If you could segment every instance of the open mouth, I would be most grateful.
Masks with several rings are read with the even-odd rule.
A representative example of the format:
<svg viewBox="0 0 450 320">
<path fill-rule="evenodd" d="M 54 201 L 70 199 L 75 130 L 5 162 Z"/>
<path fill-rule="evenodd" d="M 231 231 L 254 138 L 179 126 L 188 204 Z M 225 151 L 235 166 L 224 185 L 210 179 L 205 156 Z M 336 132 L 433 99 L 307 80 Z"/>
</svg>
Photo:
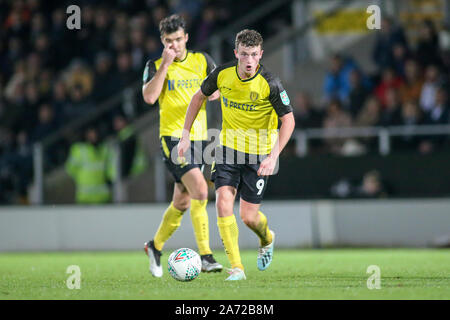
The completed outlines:
<svg viewBox="0 0 450 320">
<path fill-rule="evenodd" d="M 249 65 L 246 66 L 246 71 L 251 71 L 252 69 L 253 68 Z"/>
</svg>

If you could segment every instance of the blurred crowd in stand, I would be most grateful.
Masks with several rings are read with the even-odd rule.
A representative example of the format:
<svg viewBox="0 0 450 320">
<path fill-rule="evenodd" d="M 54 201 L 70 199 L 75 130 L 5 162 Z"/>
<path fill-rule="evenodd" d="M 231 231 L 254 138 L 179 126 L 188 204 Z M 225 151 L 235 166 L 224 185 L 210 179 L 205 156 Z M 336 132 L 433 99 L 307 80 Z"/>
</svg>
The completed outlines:
<svg viewBox="0 0 450 320">
<path fill-rule="evenodd" d="M 153 108 L 146 105 L 141 97 L 139 84 L 146 61 L 160 56 L 162 47 L 159 36 L 159 21 L 169 14 L 178 13 L 186 18 L 189 35 L 188 48 L 206 49 L 211 36 L 251 12 L 261 1 L 213 0 L 92 0 L 81 1 L 0 0 L 0 204 L 29 203 L 28 190 L 33 178 L 33 144 L 53 136 L 65 137 L 45 147 L 44 162 L 46 169 L 66 164 L 66 170 L 76 180 L 81 178 L 75 159 L 84 153 L 81 142 L 100 149 L 105 138 L 114 135 L 122 142 L 121 148 L 134 157 L 124 159 L 120 173 L 126 175 L 143 169 L 142 144 L 133 137 L 132 121 Z M 417 42 L 411 43 L 406 36 L 402 26 L 385 17 L 373 48 L 373 59 L 378 71 L 369 75 L 350 54 L 344 53 L 332 55 L 323 84 L 323 100 L 315 102 L 307 92 L 291 93 L 297 128 L 327 128 L 403 125 L 406 129 L 417 124 L 450 124 L 449 90 L 450 51 L 441 49 L 436 25 L 427 20 L 422 22 Z M 347 155 L 376 150 L 376 138 L 312 140 L 309 147 L 314 152 Z M 427 153 L 448 148 L 449 142 L 448 136 L 423 136 L 406 135 L 392 139 L 394 151 L 405 150 Z M 258 29 L 266 40 L 292 22 L 289 11 L 283 6 L 270 13 L 271 23 L 267 24 L 264 19 L 247 27 Z M 113 153 L 87 147 L 93 161 L 103 161 L 105 183 L 110 184 L 117 174 L 112 171 Z M 65 11 L 72 3 L 81 7 L 81 30 L 69 30 L 66 25 L 67 18 L 72 14 Z M 223 49 L 223 60 L 233 59 L 233 39 L 229 38 Z M 63 134 L 63 129 L 84 118 L 92 119 L 84 126 Z M 120 96 L 129 87 L 133 87 L 131 108 Z M 109 105 L 108 112 L 95 116 L 96 111 L 109 100 L 117 102 Z"/>
<path fill-rule="evenodd" d="M 449 80 L 450 76 L 450 51 L 441 49 L 437 28 L 431 20 L 425 20 L 420 24 L 418 38 L 414 44 L 409 41 L 402 26 L 390 18 L 385 18 L 382 22 L 381 30 L 377 31 L 375 44 L 372 50 L 372 59 L 377 68 L 375 74 L 367 74 L 355 58 L 348 53 L 335 54 L 330 58 L 328 71 L 324 77 L 322 101 L 314 103 L 307 92 L 297 92 L 293 100 L 296 127 L 300 129 L 311 128 L 319 128 L 330 129 L 347 127 L 396 126 L 403 126 L 406 133 L 411 126 L 420 125 L 450 124 Z M 378 152 L 377 138 L 331 138 L 320 140 L 311 140 L 311 148 L 317 152 L 341 155 L 350 155 L 371 152 Z M 393 152 L 411 151 L 426 154 L 439 150 L 450 149 L 449 136 L 420 136 L 408 134 L 391 138 Z"/>
<path fill-rule="evenodd" d="M 92 115 L 104 102 L 140 80 L 146 60 L 160 57 L 162 46 L 159 36 L 159 21 L 168 14 L 177 13 L 185 17 L 190 35 L 189 48 L 201 47 L 218 28 L 224 26 L 248 13 L 250 8 L 261 2 L 255 1 L 220 0 L 216 1 L 188 0 L 100 0 L 82 1 L 0 0 L 0 203 L 27 203 L 27 189 L 32 179 L 32 144 L 43 140 L 78 119 Z M 114 116 L 123 115 L 128 122 L 150 109 L 140 97 L 140 90 L 135 90 L 134 109 L 124 108 L 120 102 L 106 114 L 93 119 L 87 127 L 95 127 L 101 140 L 114 132 Z M 50 168 L 65 161 L 72 143 L 84 138 L 85 127 L 69 134 L 66 139 L 50 146 L 45 154 L 45 165 Z M 77 4 L 81 10 L 81 30 L 68 30 L 66 22 L 73 12 L 66 13 L 67 6 Z"/>
</svg>

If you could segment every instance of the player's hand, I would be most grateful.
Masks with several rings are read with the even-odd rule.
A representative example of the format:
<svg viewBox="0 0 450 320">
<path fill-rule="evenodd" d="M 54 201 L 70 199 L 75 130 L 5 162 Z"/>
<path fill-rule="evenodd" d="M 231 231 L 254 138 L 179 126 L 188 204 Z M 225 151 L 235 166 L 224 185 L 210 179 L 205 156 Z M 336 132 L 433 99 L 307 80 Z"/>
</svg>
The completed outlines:
<svg viewBox="0 0 450 320">
<path fill-rule="evenodd" d="M 268 176 L 273 174 L 274 170 L 276 165 L 277 159 L 269 155 L 269 156 L 262 161 L 259 168 L 257 172 L 258 176 Z"/>
<path fill-rule="evenodd" d="M 182 137 L 179 142 L 177 146 L 178 158 L 183 159 L 185 154 L 190 147 L 190 139 L 183 137 Z"/>
<path fill-rule="evenodd" d="M 173 62 L 176 56 L 176 51 L 170 46 L 166 47 L 165 47 L 162 53 L 162 60 L 161 64 L 168 66 Z"/>
</svg>

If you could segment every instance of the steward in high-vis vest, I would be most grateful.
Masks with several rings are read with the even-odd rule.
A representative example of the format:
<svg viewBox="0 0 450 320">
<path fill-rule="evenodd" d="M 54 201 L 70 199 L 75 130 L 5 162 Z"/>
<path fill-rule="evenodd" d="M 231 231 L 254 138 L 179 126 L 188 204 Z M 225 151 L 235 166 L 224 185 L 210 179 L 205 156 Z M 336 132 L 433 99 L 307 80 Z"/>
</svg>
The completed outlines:
<svg viewBox="0 0 450 320">
<path fill-rule="evenodd" d="M 122 178 L 133 177 L 143 173 L 147 168 L 147 158 L 141 141 L 135 134 L 135 129 L 133 125 L 129 124 L 127 120 L 124 116 L 119 114 L 113 118 L 113 127 L 116 133 L 116 137 L 120 143 L 121 157 L 121 166 L 120 170 Z M 116 164 L 116 155 L 113 148 L 111 146 L 110 153 L 110 159 L 108 167 L 108 177 L 110 181 L 115 181 L 117 173 Z"/>
<path fill-rule="evenodd" d="M 99 143 L 99 139 L 97 129 L 90 127 L 85 132 L 85 142 L 76 143 L 71 146 L 69 156 L 66 162 L 65 167 L 68 174 L 74 179 L 76 187 L 76 202 L 82 204 L 97 204 L 106 203 L 111 200 L 111 192 L 108 184 L 107 171 L 108 161 L 109 157 L 108 152 L 108 148 L 104 145 Z"/>
</svg>

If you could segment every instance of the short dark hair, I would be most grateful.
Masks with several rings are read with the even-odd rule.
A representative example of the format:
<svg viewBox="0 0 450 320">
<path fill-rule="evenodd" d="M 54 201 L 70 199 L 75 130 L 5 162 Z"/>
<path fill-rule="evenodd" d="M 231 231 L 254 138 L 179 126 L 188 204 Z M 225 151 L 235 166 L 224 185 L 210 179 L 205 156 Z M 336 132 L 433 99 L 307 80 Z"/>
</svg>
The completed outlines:
<svg viewBox="0 0 450 320">
<path fill-rule="evenodd" d="M 159 26 L 160 33 L 161 35 L 165 34 L 169 34 L 173 33 L 177 31 L 181 28 L 185 33 L 186 29 L 186 23 L 184 19 L 180 16 L 176 14 L 167 17 L 160 21 Z"/>
<path fill-rule="evenodd" d="M 252 47 L 261 46 L 261 49 L 263 44 L 263 39 L 260 33 L 254 30 L 245 29 L 241 31 L 236 35 L 235 43 L 235 47 L 236 51 L 238 49 L 238 45 L 240 44 L 246 47 Z"/>
</svg>

